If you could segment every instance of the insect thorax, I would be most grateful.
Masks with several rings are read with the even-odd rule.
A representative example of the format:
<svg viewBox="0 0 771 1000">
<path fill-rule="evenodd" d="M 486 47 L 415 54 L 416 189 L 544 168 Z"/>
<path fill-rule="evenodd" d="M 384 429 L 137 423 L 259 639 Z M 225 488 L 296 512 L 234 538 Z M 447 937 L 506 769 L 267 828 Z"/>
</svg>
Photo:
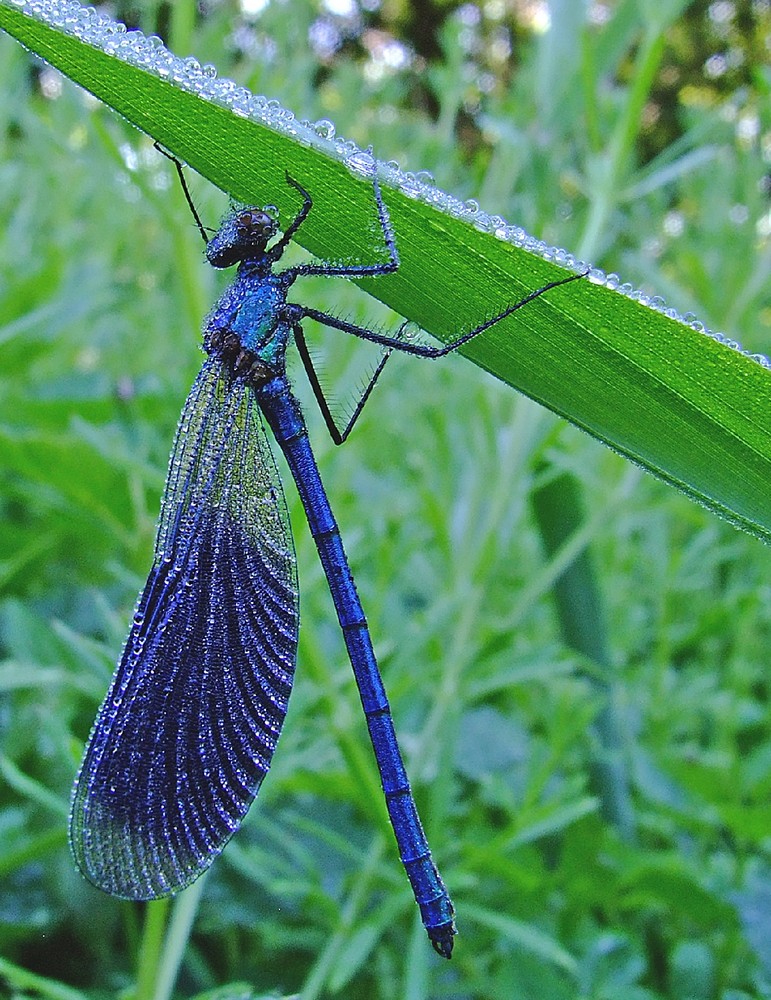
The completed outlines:
<svg viewBox="0 0 771 1000">
<path fill-rule="evenodd" d="M 291 330 L 284 317 L 286 292 L 279 275 L 259 275 L 242 266 L 235 281 L 224 293 L 208 317 L 204 330 L 204 347 L 207 353 L 220 357 L 236 375 L 247 375 L 258 385 L 284 371 L 286 346 Z"/>
</svg>

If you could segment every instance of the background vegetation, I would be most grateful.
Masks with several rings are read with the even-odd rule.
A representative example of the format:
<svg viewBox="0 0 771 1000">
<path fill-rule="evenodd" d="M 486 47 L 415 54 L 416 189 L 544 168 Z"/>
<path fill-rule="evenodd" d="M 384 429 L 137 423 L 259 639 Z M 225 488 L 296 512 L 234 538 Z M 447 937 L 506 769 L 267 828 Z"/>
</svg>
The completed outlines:
<svg viewBox="0 0 771 1000">
<path fill-rule="evenodd" d="M 765 670 L 771 618 L 768 551 L 458 359 L 435 366 L 396 358 L 349 443 L 335 452 L 309 405 L 312 437 L 356 572 L 429 837 L 455 900 L 461 934 L 452 963 L 434 959 L 415 916 L 377 795 L 360 712 L 326 588 L 295 496 L 288 493 L 301 571 L 303 624 L 297 685 L 274 768 L 242 831 L 206 880 L 175 990 L 188 997 L 241 981 L 243 994 L 364 997 L 739 998 L 771 996 L 769 685 Z M 169 910 L 117 902 L 89 889 L 72 868 L 65 833 L 69 787 L 148 564 L 168 450 L 181 403 L 198 364 L 197 330 L 218 289 L 168 170 L 143 137 L 1 37 L 0 42 L 0 688 L 0 970 L 12 995 L 163 995 L 198 897 L 180 903 L 159 963 L 152 958 Z M 292 4 L 273 1 L 247 14 L 231 5 L 118 5 L 117 15 L 311 119 L 331 118 L 340 132 L 411 170 L 430 169 L 439 185 L 655 293 L 758 351 L 769 347 L 769 148 L 768 3 L 551 4 L 539 4 Z M 394 320 L 345 282 L 305 283 L 305 300 L 363 319 Z M 341 338 L 325 359 L 326 379 L 346 400 L 361 362 L 357 346 Z M 194 190 L 203 217 L 216 221 L 224 199 L 200 183 Z"/>
</svg>

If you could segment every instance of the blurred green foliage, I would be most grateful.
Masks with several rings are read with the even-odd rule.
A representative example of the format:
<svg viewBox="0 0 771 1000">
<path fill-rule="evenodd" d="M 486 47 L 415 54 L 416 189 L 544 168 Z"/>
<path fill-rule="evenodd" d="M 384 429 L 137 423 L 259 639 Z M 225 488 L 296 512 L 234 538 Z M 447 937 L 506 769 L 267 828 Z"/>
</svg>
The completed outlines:
<svg viewBox="0 0 771 1000">
<path fill-rule="evenodd" d="M 768 551 L 459 360 L 433 366 L 396 358 L 346 448 L 334 452 L 309 405 L 310 429 L 362 593 L 429 838 L 457 905 L 460 934 L 451 964 L 431 955 L 395 857 L 348 665 L 298 501 L 288 494 L 300 565 L 303 621 L 297 684 L 275 765 L 244 827 L 207 879 L 176 987 L 178 996 L 510 997 L 705 1000 L 771 996 L 769 825 L 771 708 L 766 664 L 771 628 Z M 69 786 L 148 565 L 167 454 L 179 409 L 200 360 L 195 333 L 221 281 L 202 263 L 199 244 L 169 171 L 144 138 L 2 37 L 0 41 L 0 452 L 0 973 L 14 996 L 154 995 L 186 940 L 180 915 L 153 977 L 151 952 L 163 916 L 143 922 L 143 909 L 98 895 L 75 872 L 64 842 Z M 443 187 L 655 292 L 757 351 L 769 345 L 769 76 L 761 45 L 769 30 L 769 4 L 626 3 L 553 5 L 550 31 L 543 30 L 544 4 L 385 4 L 371 12 L 273 1 L 248 18 L 231 5 L 135 4 L 120 11 L 139 26 L 311 119 L 331 118 L 341 133 L 412 170 L 429 169 Z M 359 318 L 392 319 L 345 282 L 306 283 L 304 300 Z M 359 350 L 341 338 L 324 362 L 329 386 L 354 383 Z M 577 566 L 592 597 L 577 616 L 566 585 Z M 222 199 L 193 180 L 202 216 L 217 219 Z M 543 504 L 554 482 L 565 492 L 565 521 Z"/>
</svg>

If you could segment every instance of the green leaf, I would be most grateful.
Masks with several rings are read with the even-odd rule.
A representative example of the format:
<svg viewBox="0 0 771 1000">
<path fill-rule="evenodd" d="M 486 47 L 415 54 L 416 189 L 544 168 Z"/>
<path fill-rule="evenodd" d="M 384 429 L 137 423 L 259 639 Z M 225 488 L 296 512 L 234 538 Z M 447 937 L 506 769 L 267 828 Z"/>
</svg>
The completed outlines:
<svg viewBox="0 0 771 1000">
<path fill-rule="evenodd" d="M 771 381 L 767 368 L 677 320 L 605 287 L 584 279 L 551 291 L 474 341 L 465 353 L 477 364 L 574 423 L 714 511 L 765 540 L 771 539 L 768 485 L 771 480 L 771 437 L 768 433 Z M 371 258 L 374 211 L 370 184 L 353 177 L 338 158 L 303 144 L 293 135 L 242 116 L 30 17 L 0 1 L 0 26 L 157 140 L 209 180 L 243 202 L 276 203 L 285 219 L 298 209 L 296 194 L 284 183 L 286 169 L 313 193 L 315 206 L 298 242 L 322 258 Z M 385 190 L 402 262 L 397 275 L 361 282 L 362 287 L 435 336 L 445 340 L 495 314 L 534 289 L 566 275 L 564 270 L 535 254 L 502 241 L 463 220 L 387 186 Z"/>
<path fill-rule="evenodd" d="M 465 904 L 463 909 L 464 917 L 496 931 L 503 938 L 525 951 L 537 956 L 559 968 L 571 976 L 576 978 L 578 971 L 578 966 L 574 957 L 553 938 L 533 925 L 520 921 L 475 905 Z"/>
<path fill-rule="evenodd" d="M 69 814 L 69 804 L 50 791 L 41 783 L 25 774 L 4 754 L 0 754 L 0 777 L 21 796 L 34 802 L 61 818 L 67 818 Z"/>
<path fill-rule="evenodd" d="M 30 972 L 15 964 L 0 957 L 0 978 L 12 988 L 18 991 L 25 991 L 26 995 L 34 994 L 47 1000 L 87 1000 L 87 994 L 56 981 Z"/>
<path fill-rule="evenodd" d="M 645 858 L 640 863 L 627 866 L 619 883 L 617 892 L 619 902 L 624 906 L 633 910 L 646 907 L 672 913 L 676 909 L 681 919 L 687 917 L 696 924 L 705 928 L 725 925 L 732 917 L 731 908 L 712 887 L 692 862 L 674 854 L 667 856 L 662 854 Z"/>
<path fill-rule="evenodd" d="M 512 849 L 521 845 L 533 842 L 540 838 L 554 835 L 596 811 L 598 806 L 597 798 L 586 796 L 575 802 L 554 806 L 550 805 L 543 808 L 544 815 L 538 821 L 532 821 L 507 841 L 507 849 Z"/>
</svg>

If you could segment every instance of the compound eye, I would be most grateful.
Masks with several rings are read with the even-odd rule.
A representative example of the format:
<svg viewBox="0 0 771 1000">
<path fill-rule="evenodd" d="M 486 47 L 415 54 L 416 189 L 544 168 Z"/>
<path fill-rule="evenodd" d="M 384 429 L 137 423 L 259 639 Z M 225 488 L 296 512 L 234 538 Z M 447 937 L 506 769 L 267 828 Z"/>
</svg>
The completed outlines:
<svg viewBox="0 0 771 1000">
<path fill-rule="evenodd" d="M 275 222 L 266 212 L 255 209 L 246 209 L 238 214 L 235 220 L 236 231 L 241 239 L 268 239 L 275 233 Z"/>
</svg>

